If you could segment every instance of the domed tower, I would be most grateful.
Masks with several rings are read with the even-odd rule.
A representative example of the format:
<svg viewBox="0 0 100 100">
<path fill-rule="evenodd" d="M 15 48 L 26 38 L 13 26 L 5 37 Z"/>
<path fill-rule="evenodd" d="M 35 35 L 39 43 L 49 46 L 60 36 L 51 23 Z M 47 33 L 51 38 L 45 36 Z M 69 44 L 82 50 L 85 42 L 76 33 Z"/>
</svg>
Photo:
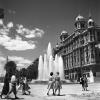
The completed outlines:
<svg viewBox="0 0 100 100">
<path fill-rule="evenodd" d="M 64 31 L 62 31 L 60 37 L 61 42 L 63 42 L 68 36 L 68 32 Z"/>
<path fill-rule="evenodd" d="M 75 27 L 77 30 L 80 29 L 85 29 L 86 27 L 86 21 L 84 17 L 80 15 L 79 14 L 76 18 L 75 23 Z"/>
<path fill-rule="evenodd" d="M 56 47 L 57 48 L 59 48 L 59 44 L 57 42 Z"/>
<path fill-rule="evenodd" d="M 91 16 L 90 15 L 88 22 L 88 28 L 94 27 L 95 25 L 95 23 Z"/>
</svg>

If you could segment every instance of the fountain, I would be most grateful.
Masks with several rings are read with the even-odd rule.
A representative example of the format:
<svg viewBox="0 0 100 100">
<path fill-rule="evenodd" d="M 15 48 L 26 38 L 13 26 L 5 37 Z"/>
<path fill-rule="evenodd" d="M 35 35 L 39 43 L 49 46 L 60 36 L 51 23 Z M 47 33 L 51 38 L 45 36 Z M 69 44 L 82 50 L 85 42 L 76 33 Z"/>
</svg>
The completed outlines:
<svg viewBox="0 0 100 100">
<path fill-rule="evenodd" d="M 44 54 L 44 62 L 43 73 L 42 71 L 43 75 L 43 78 L 40 80 L 47 81 L 48 79 L 48 67 L 47 56 L 48 55 Z"/>
<path fill-rule="evenodd" d="M 43 77 L 43 72 L 42 74 L 43 70 L 43 65 L 44 67 L 43 63 L 43 59 L 41 55 L 40 55 L 39 59 L 38 72 L 38 77 L 39 75 L 38 80 L 41 80 Z"/>
<path fill-rule="evenodd" d="M 47 51 L 42 58 L 41 54 L 39 58 L 38 71 L 38 79 L 34 81 L 36 82 L 34 83 L 43 83 L 43 84 L 48 82 L 48 80 L 50 72 L 53 72 L 55 76 L 56 72 L 60 72 L 59 73 L 61 80 L 64 80 L 64 71 L 63 64 L 63 60 L 61 56 L 55 55 L 55 59 L 53 59 L 52 52 L 51 43 L 49 43 L 48 46 Z"/>
<path fill-rule="evenodd" d="M 58 64 L 59 68 L 59 74 L 61 79 L 64 80 L 64 66 L 63 68 L 64 64 L 63 66 L 63 60 L 61 56 L 58 58 L 58 60 L 59 64 L 58 62 L 59 66 Z"/>
<path fill-rule="evenodd" d="M 61 73 L 60 74 L 61 79 L 63 80 L 64 78 L 64 74 L 63 61 L 62 57 L 57 55 L 55 56 L 55 60 L 53 60 L 52 52 L 51 43 L 49 43 L 48 46 L 46 54 L 44 54 L 44 61 L 43 59 L 41 55 L 40 55 L 39 59 L 38 72 L 38 80 L 45 81 L 47 81 L 49 77 L 50 72 L 53 72 L 55 74 L 57 72 Z"/>
</svg>

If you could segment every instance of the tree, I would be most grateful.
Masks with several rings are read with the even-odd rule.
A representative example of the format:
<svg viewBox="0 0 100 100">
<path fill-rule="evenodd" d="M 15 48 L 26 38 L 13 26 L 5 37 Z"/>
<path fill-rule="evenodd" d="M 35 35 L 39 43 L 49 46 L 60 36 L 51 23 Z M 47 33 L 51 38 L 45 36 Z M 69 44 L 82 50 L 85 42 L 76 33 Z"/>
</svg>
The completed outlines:
<svg viewBox="0 0 100 100">
<path fill-rule="evenodd" d="M 16 66 L 17 67 L 15 62 L 13 61 L 9 61 L 5 64 L 4 69 L 7 71 L 5 72 L 9 74 L 9 79 L 14 73 L 15 75 L 16 70 Z"/>
<path fill-rule="evenodd" d="M 37 60 L 36 58 L 30 66 L 28 66 L 27 71 L 27 78 L 30 79 L 37 79 L 38 75 L 38 66 L 39 58 L 37 58 Z"/>
<path fill-rule="evenodd" d="M 23 68 L 20 70 L 20 76 L 22 77 L 26 77 L 27 75 L 27 69 Z"/>
</svg>

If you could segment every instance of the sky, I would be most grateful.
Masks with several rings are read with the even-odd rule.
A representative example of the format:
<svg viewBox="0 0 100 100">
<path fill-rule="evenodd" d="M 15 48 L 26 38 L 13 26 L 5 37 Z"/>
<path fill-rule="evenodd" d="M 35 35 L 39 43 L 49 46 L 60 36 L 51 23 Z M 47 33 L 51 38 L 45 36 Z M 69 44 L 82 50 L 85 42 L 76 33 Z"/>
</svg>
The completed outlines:
<svg viewBox="0 0 100 100">
<path fill-rule="evenodd" d="M 59 37 L 61 33 L 63 30 L 67 31 L 69 35 L 73 33 L 75 29 L 74 25 L 75 21 L 75 19 L 79 14 L 83 16 L 88 20 L 89 14 L 90 12 L 94 21 L 99 25 L 100 25 L 100 9 L 99 4 L 100 4 L 99 0 L 0 0 L 0 7 L 5 9 L 5 16 L 3 20 L 0 20 L 0 61 L 1 63 L 6 61 L 7 56 L 9 56 L 9 59 L 17 62 L 18 66 L 25 67 L 26 67 L 33 61 L 41 55 L 43 55 L 46 51 L 49 42 L 50 42 L 52 46 L 52 48 L 55 47 L 56 43 L 59 42 Z"/>
</svg>

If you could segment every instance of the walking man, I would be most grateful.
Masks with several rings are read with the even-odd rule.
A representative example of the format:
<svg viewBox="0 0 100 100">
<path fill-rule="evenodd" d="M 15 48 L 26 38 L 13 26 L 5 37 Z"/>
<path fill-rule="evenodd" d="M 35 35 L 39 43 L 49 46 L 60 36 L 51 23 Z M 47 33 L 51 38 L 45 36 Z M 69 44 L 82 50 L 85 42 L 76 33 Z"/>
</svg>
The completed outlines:
<svg viewBox="0 0 100 100">
<path fill-rule="evenodd" d="M 11 88 L 6 97 L 7 99 L 12 92 L 13 92 L 16 100 L 17 99 L 18 99 L 17 95 L 16 86 L 16 76 L 14 75 L 12 75 L 11 80 Z"/>
</svg>

